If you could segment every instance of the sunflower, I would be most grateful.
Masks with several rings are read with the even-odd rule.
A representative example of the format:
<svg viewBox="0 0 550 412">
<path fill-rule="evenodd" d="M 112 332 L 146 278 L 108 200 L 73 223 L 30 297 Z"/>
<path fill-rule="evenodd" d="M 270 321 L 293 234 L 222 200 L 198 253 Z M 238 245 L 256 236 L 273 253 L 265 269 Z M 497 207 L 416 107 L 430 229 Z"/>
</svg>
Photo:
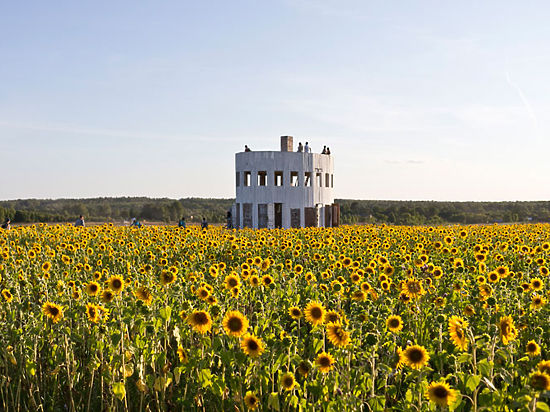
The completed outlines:
<svg viewBox="0 0 550 412">
<path fill-rule="evenodd" d="M 487 275 L 488 281 L 492 283 L 496 283 L 500 280 L 500 276 L 498 272 L 494 271 L 492 271 Z"/>
<path fill-rule="evenodd" d="M 409 298 L 414 299 L 418 298 L 425 293 L 421 280 L 417 280 L 413 278 L 406 280 L 402 285 L 402 293 L 405 293 Z"/>
<path fill-rule="evenodd" d="M 172 271 L 168 270 L 162 270 L 160 275 L 159 278 L 160 282 L 163 286 L 167 286 L 171 284 L 175 281 L 177 277 Z"/>
<path fill-rule="evenodd" d="M 549 375 L 550 375 L 550 360 L 544 360 L 546 361 L 541 361 L 537 364 L 537 368 L 541 373 L 545 373 Z"/>
<path fill-rule="evenodd" d="M 389 330 L 394 333 L 397 333 L 402 330 L 403 326 L 402 318 L 398 315 L 390 315 L 386 321 L 386 325 Z"/>
<path fill-rule="evenodd" d="M 427 351 L 423 346 L 415 345 L 411 345 L 404 350 L 400 352 L 400 359 L 399 363 L 404 364 L 414 369 L 420 369 L 429 361 L 430 357 Z"/>
<path fill-rule="evenodd" d="M 48 301 L 47 300 L 42 307 L 43 311 L 44 314 L 51 319 L 52 319 L 53 323 L 57 323 L 63 316 L 63 311 L 62 307 L 54 303 Z"/>
<path fill-rule="evenodd" d="M 287 391 L 291 391 L 294 387 L 296 385 L 296 381 L 293 373 L 290 372 L 286 372 L 288 373 L 283 374 L 280 379 L 280 383 L 283 389 Z"/>
<path fill-rule="evenodd" d="M 205 300 L 210 296 L 210 292 L 209 289 L 204 286 L 202 286 L 198 288 L 195 293 L 201 300 Z"/>
<path fill-rule="evenodd" d="M 290 307 L 288 311 L 289 315 L 294 319 L 300 319 L 302 316 L 302 312 L 298 307 L 292 306 L 294 307 Z"/>
<path fill-rule="evenodd" d="M 452 340 L 454 345 L 464 351 L 466 351 L 468 347 L 468 340 L 465 334 L 465 330 L 468 326 L 468 322 L 461 318 L 457 316 L 452 316 L 449 320 L 449 334 Z"/>
<path fill-rule="evenodd" d="M 474 315 L 475 314 L 475 310 L 472 305 L 468 305 L 466 306 L 465 306 L 463 311 L 464 315 L 470 317 Z"/>
<path fill-rule="evenodd" d="M 241 342 L 241 347 L 244 352 L 250 357 L 255 358 L 259 356 L 263 353 L 265 349 L 264 344 L 262 340 L 250 334 L 243 335 Z"/>
<path fill-rule="evenodd" d="M 444 382 L 432 382 L 428 387 L 426 395 L 430 401 L 443 408 L 454 402 L 457 397 L 456 391 L 450 388 L 448 384 Z"/>
<path fill-rule="evenodd" d="M 305 316 L 308 321 L 314 326 L 318 325 L 323 323 L 323 321 L 325 314 L 325 309 L 323 305 L 315 301 L 313 301 L 308 303 L 305 309 Z"/>
<path fill-rule="evenodd" d="M 248 321 L 242 313 L 238 311 L 228 311 L 223 320 L 223 327 L 227 334 L 231 336 L 239 337 L 247 332 L 248 326 Z"/>
<path fill-rule="evenodd" d="M 117 275 L 112 275 L 107 282 L 108 283 L 108 287 L 115 293 L 120 293 L 124 288 L 125 283 L 122 277 Z"/>
<path fill-rule="evenodd" d="M 507 345 L 511 341 L 515 340 L 518 333 L 513 320 L 510 316 L 505 316 L 500 318 L 498 325 L 499 332 L 499 336 L 500 336 L 504 345 Z"/>
<path fill-rule="evenodd" d="M 535 341 L 531 340 L 526 345 L 526 354 L 532 357 L 539 355 L 540 355 L 541 351 L 541 349 L 540 347 Z"/>
<path fill-rule="evenodd" d="M 323 352 L 316 357 L 315 363 L 316 365 L 322 373 L 327 373 L 331 370 L 333 369 L 335 361 L 333 357 L 329 353 Z"/>
<path fill-rule="evenodd" d="M 187 352 L 183 347 L 179 346 L 177 350 L 178 357 L 181 363 L 184 364 L 188 363 L 188 357 Z"/>
<path fill-rule="evenodd" d="M 202 334 L 204 334 L 211 330 L 212 325 L 212 321 L 209 313 L 205 311 L 195 311 L 190 314 L 187 318 L 188 323 L 192 326 L 194 330 Z"/>
<path fill-rule="evenodd" d="M 536 291 L 538 291 L 543 289 L 543 283 L 541 279 L 539 278 L 532 278 L 530 282 L 531 288 Z"/>
<path fill-rule="evenodd" d="M 301 376 L 306 377 L 309 373 L 311 369 L 311 365 L 309 362 L 303 361 L 298 365 L 298 372 Z"/>
<path fill-rule="evenodd" d="M 351 341 L 349 332 L 346 332 L 343 328 L 341 322 L 333 323 L 332 322 L 327 325 L 327 335 L 330 342 L 334 345 L 338 347 L 344 347 L 348 345 Z"/>
<path fill-rule="evenodd" d="M 147 305 L 148 305 L 152 302 L 153 298 L 152 294 L 147 287 L 141 286 L 136 289 L 135 294 L 136 297 Z"/>
<path fill-rule="evenodd" d="M 97 296 L 101 291 L 101 287 L 97 282 L 93 281 L 91 282 L 89 282 L 86 286 L 86 292 L 91 296 Z"/>
<path fill-rule="evenodd" d="M 115 295 L 109 290 L 104 290 L 101 295 L 101 301 L 104 303 L 108 303 L 112 301 L 114 299 Z"/>
<path fill-rule="evenodd" d="M 272 276 L 268 275 L 264 275 L 261 279 L 264 286 L 268 286 L 272 284 L 273 282 L 274 281 Z"/>
<path fill-rule="evenodd" d="M 48 272 L 51 269 L 52 265 L 49 261 L 47 261 L 42 264 L 42 269 L 44 272 Z"/>
<path fill-rule="evenodd" d="M 249 280 L 249 284 L 253 287 L 258 287 L 260 283 L 260 279 L 259 276 L 255 275 L 251 275 L 253 276 L 250 276 L 248 280 Z"/>
<path fill-rule="evenodd" d="M 244 402 L 246 406 L 249 410 L 255 410 L 257 409 L 259 404 L 259 400 L 257 396 L 252 392 L 248 391 L 245 396 L 244 398 Z"/>
<path fill-rule="evenodd" d="M 530 385 L 535 389 L 541 391 L 546 391 L 550 390 L 550 377 L 547 373 L 535 372 L 530 377 Z"/>
<path fill-rule="evenodd" d="M 546 299 L 542 296 L 536 294 L 532 296 L 530 307 L 533 310 L 537 310 L 542 308 L 546 303 Z"/>
<path fill-rule="evenodd" d="M 4 299 L 9 303 L 13 300 L 13 296 L 8 289 L 3 289 L 1 293 Z"/>
<path fill-rule="evenodd" d="M 87 315 L 90 322 L 94 323 L 98 323 L 98 322 L 100 318 L 100 313 L 98 310 L 96 305 L 92 304 L 87 304 L 86 307 L 86 315 Z"/>
<path fill-rule="evenodd" d="M 232 273 L 232 274 L 226 276 L 224 282 L 224 286 L 227 290 L 231 290 L 232 289 L 240 286 L 240 280 L 238 275 Z"/>
</svg>

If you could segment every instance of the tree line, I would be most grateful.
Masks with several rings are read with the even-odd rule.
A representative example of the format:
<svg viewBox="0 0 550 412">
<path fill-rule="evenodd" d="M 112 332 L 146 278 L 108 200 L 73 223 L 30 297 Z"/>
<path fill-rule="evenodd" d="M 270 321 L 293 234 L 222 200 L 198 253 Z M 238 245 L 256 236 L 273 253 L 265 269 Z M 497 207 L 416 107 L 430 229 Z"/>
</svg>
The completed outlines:
<svg viewBox="0 0 550 412">
<path fill-rule="evenodd" d="M 128 221 L 134 217 L 147 221 L 168 223 L 178 221 L 183 215 L 189 223 L 200 222 L 204 216 L 210 223 L 224 223 L 228 212 L 235 199 L 187 198 L 178 200 L 165 198 L 155 199 L 144 197 L 120 197 L 114 198 L 69 199 L 27 199 L 0 201 L 0 220 L 10 218 L 14 223 L 49 222 L 72 222 L 81 214 L 89 221 L 106 222 L 119 222 Z M 550 201 L 508 202 L 454 202 L 367 200 L 336 199 L 336 203 L 341 205 L 341 223 L 382 223 L 404 225 L 457 223 L 466 224 L 512 222 L 550 222 Z"/>
</svg>

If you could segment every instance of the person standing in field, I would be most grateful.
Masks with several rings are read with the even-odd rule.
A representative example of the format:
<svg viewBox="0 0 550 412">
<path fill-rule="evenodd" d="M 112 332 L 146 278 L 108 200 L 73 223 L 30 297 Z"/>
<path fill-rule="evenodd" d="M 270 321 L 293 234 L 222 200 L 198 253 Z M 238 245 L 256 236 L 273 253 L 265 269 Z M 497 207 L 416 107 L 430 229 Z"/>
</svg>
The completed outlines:
<svg viewBox="0 0 550 412">
<path fill-rule="evenodd" d="M 85 222 L 83 216 L 84 215 L 80 215 L 78 219 L 75 221 L 74 226 L 76 227 L 80 226 L 85 227 Z"/>
<path fill-rule="evenodd" d="M 178 227 L 186 229 L 184 228 L 186 228 L 186 224 L 185 217 L 183 217 L 179 220 L 178 225 Z"/>
<path fill-rule="evenodd" d="M 9 230 L 11 229 L 11 220 L 8 218 L 6 218 L 5 222 L 1 225 L 2 229 Z"/>
<path fill-rule="evenodd" d="M 203 217 L 201 224 L 201 228 L 205 230 L 208 229 L 208 223 L 205 217 Z"/>
</svg>

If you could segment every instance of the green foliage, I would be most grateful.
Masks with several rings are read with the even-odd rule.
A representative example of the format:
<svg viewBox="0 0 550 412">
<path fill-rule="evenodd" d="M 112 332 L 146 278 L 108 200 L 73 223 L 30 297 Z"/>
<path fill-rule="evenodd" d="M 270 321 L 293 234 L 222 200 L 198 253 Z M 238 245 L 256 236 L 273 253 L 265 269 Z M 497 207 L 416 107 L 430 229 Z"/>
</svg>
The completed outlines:
<svg viewBox="0 0 550 412">
<path fill-rule="evenodd" d="M 189 223 L 200 222 L 204 216 L 210 223 L 224 223 L 227 211 L 233 203 L 234 199 L 187 198 L 178 200 L 165 198 L 157 199 L 142 197 L 121 197 L 115 198 L 70 199 L 33 199 L 0 201 L 0 220 L 10 217 L 14 223 L 38 222 L 73 222 L 80 213 L 89 221 L 104 222 L 118 222 L 127 221 L 134 217 L 148 221 L 174 223 L 184 216 Z M 416 201 L 360 200 L 336 199 L 336 203 L 341 204 L 341 223 L 383 223 L 399 225 L 434 225 L 447 223 L 474 224 L 509 222 L 550 222 L 550 202 L 544 201 L 522 202 L 450 202 Z"/>
</svg>

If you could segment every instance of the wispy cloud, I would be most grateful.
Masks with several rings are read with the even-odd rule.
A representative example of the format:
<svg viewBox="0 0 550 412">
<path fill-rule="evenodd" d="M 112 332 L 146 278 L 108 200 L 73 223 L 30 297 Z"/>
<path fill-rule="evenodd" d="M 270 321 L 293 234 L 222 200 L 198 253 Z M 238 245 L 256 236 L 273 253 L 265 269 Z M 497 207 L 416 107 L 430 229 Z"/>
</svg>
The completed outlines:
<svg viewBox="0 0 550 412">
<path fill-rule="evenodd" d="M 538 119 L 530 103 L 525 94 L 521 88 L 518 84 L 512 81 L 509 72 L 506 72 L 506 79 L 508 84 L 516 91 L 520 98 L 529 116 L 532 120 L 534 129 L 538 137 L 539 133 L 539 124 Z"/>
</svg>

